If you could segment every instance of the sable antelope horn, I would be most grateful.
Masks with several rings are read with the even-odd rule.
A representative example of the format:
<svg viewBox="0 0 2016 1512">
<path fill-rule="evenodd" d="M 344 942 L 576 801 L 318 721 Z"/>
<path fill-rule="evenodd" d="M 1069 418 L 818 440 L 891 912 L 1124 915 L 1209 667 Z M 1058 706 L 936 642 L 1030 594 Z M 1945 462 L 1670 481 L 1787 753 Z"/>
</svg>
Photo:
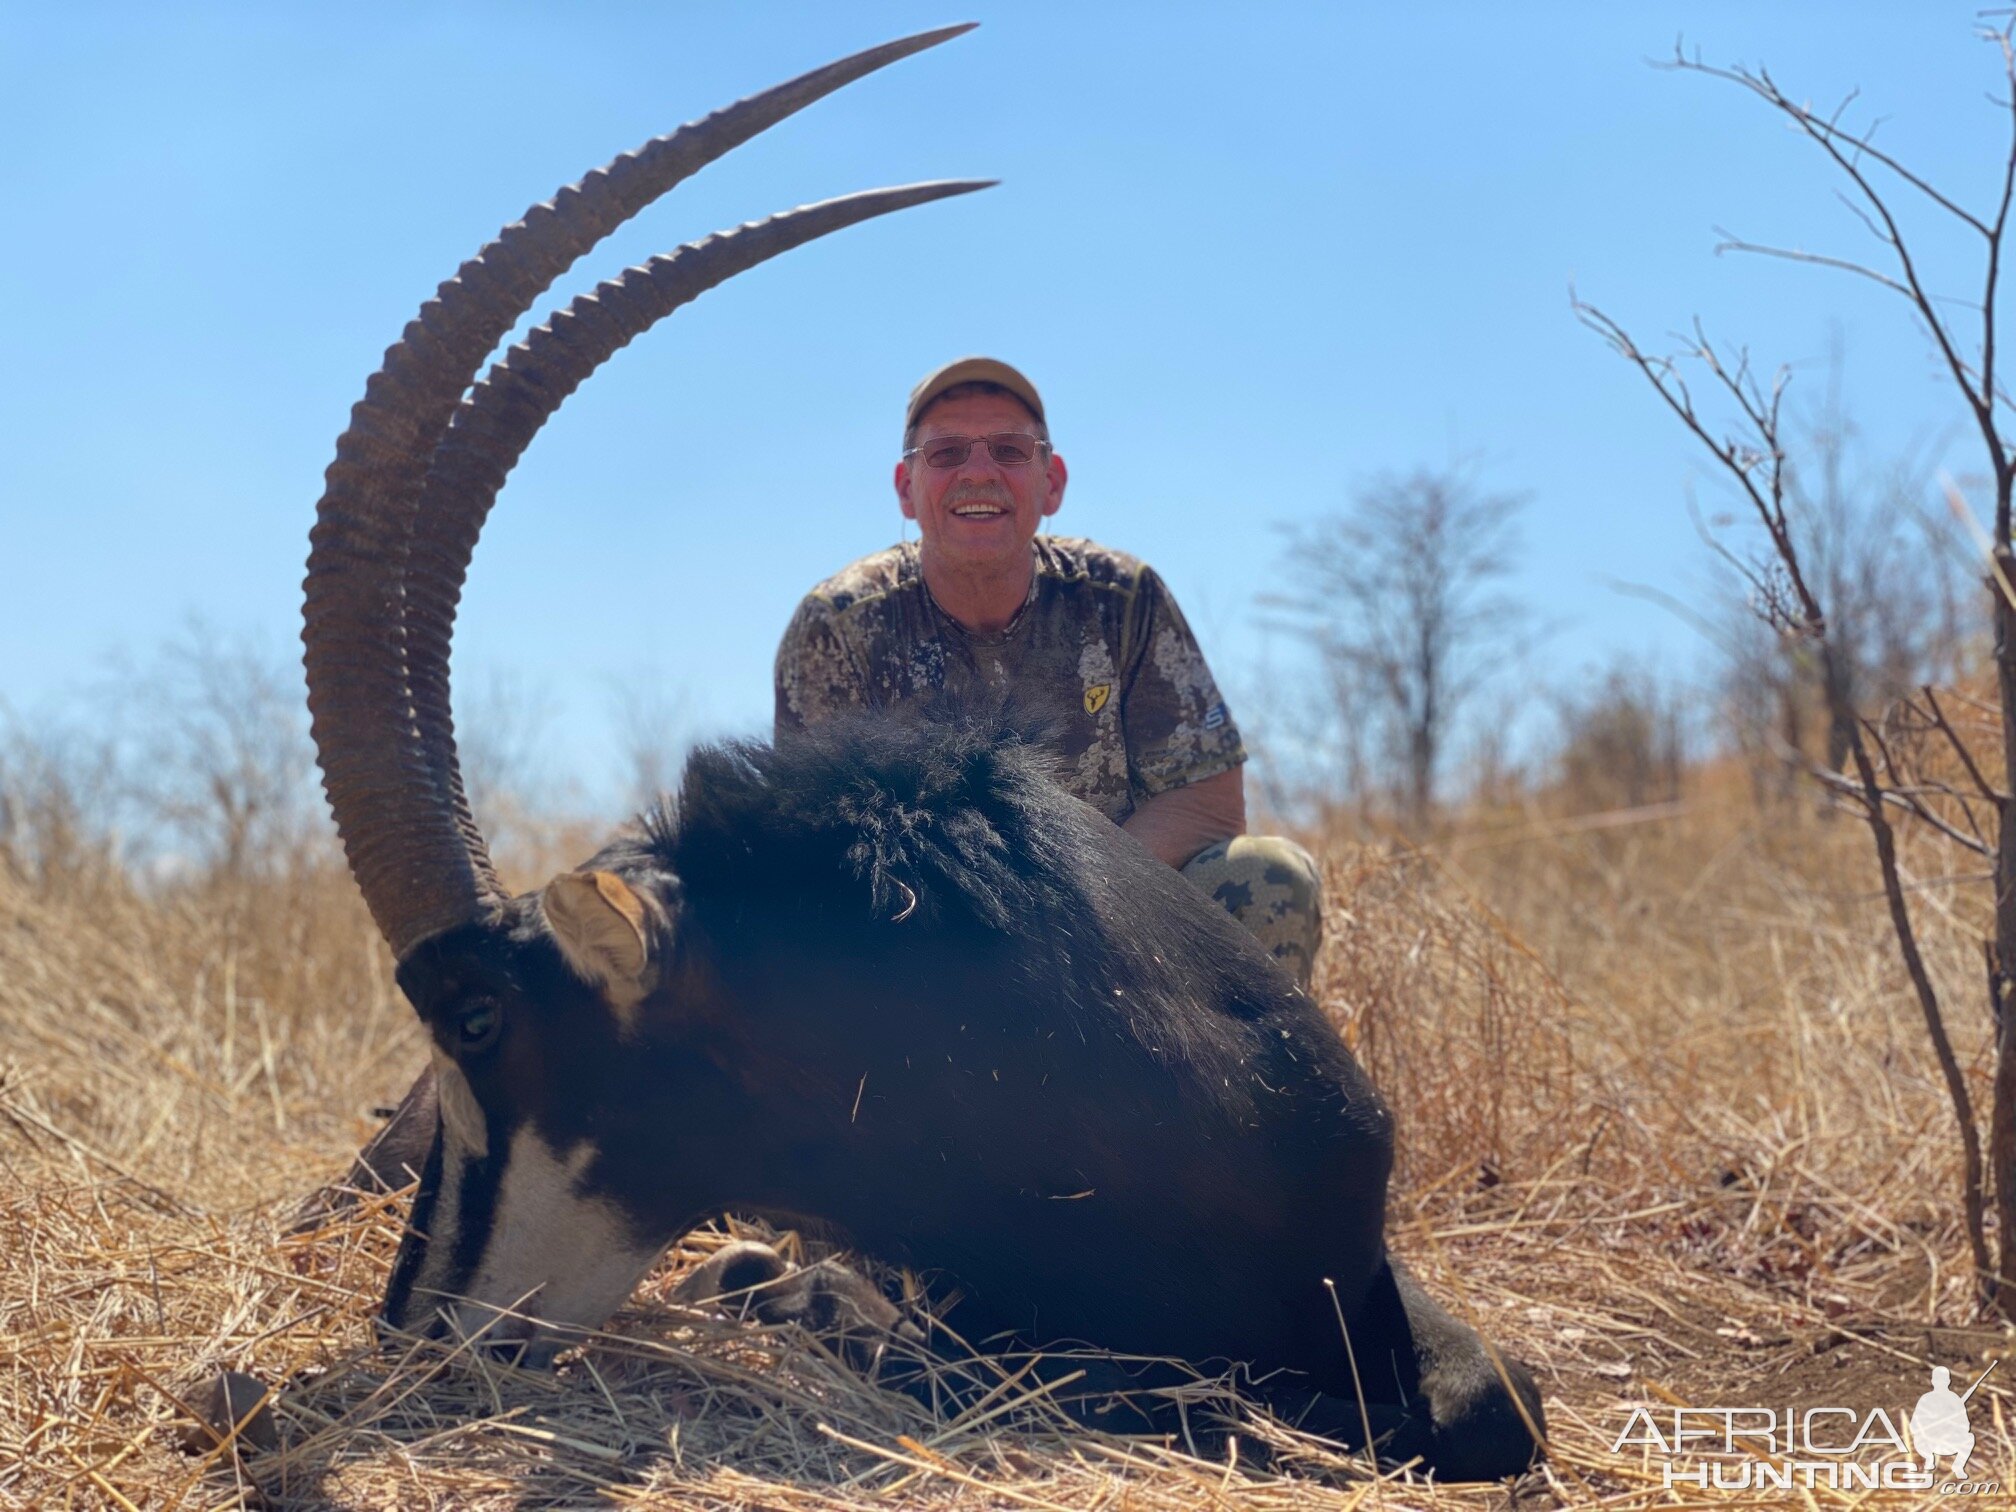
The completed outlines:
<svg viewBox="0 0 2016 1512">
<path fill-rule="evenodd" d="M 483 518 L 505 475 L 539 426 L 601 360 L 679 304 L 748 266 L 854 221 L 984 185 L 951 183 L 872 192 L 805 208 L 695 244 L 601 286 L 512 353 L 465 406 L 464 397 L 483 360 L 542 291 L 604 236 L 691 174 L 776 122 L 859 77 L 972 29 L 963 25 L 926 32 L 858 53 L 710 115 L 618 158 L 506 229 L 443 284 L 387 354 L 337 444 L 311 537 L 303 631 L 312 727 L 325 789 L 354 875 L 377 924 L 399 958 L 429 936 L 493 915 L 504 895 L 462 794 L 448 701 L 448 643 L 463 576 Z"/>
<path fill-rule="evenodd" d="M 867 191 L 789 211 L 685 245 L 603 283 L 556 314 L 496 364 L 458 409 L 430 465 L 414 530 L 406 581 L 406 634 L 412 702 L 424 746 L 446 764 L 433 777 L 450 794 L 456 820 L 473 850 L 483 845 L 469 812 L 455 760 L 448 676 L 450 643 L 461 590 L 481 528 L 510 471 L 544 423 L 603 362 L 675 309 L 740 272 L 829 232 L 900 209 L 990 186 L 990 181 L 943 181 Z"/>
</svg>

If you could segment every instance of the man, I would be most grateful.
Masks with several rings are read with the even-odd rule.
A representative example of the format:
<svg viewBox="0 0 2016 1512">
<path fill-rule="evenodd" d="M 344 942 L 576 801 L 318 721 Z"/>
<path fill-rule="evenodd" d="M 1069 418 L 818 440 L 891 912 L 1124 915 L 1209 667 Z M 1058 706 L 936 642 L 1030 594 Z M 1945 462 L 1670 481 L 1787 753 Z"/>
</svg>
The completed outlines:
<svg viewBox="0 0 2016 1512">
<path fill-rule="evenodd" d="M 816 587 L 799 605 L 776 655 L 776 737 L 841 713 L 951 697 L 985 702 L 1011 696 L 1017 709 L 1035 714 L 1060 762 L 1058 780 L 1228 907 L 1306 991 L 1320 934 L 1320 878 L 1309 855 L 1289 840 L 1245 835 L 1244 746 L 1197 644 L 1166 585 L 1138 559 L 1082 539 L 1038 538 L 1038 526 L 1061 507 L 1068 473 L 1050 441 L 1041 397 L 1023 373 L 999 360 L 971 356 L 928 375 L 910 394 L 894 481 L 901 514 L 917 522 L 919 538 L 860 559 Z"/>
</svg>

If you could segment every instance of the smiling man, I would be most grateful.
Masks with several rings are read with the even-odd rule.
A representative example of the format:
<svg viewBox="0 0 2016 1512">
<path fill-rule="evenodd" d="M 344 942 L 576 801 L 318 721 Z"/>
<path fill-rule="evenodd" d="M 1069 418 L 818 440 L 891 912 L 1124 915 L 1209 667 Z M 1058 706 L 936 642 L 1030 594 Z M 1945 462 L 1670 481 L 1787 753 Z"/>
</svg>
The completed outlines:
<svg viewBox="0 0 2016 1512">
<path fill-rule="evenodd" d="M 1286 839 L 1246 836 L 1242 741 L 1196 641 L 1165 584 L 1139 559 L 1083 539 L 1037 536 L 1039 525 L 1061 507 L 1069 473 L 1050 441 L 1042 399 L 1023 373 L 996 359 L 970 356 L 936 370 L 911 391 L 894 481 L 901 514 L 917 522 L 919 538 L 862 558 L 820 584 L 803 600 L 782 638 L 776 661 L 776 731 L 779 739 L 843 711 L 883 709 L 950 696 L 972 704 L 1012 697 L 1017 709 L 1036 715 L 1059 762 L 1058 780 L 1224 904 L 1306 990 L 1320 934 L 1320 879 L 1309 854 Z"/>
</svg>

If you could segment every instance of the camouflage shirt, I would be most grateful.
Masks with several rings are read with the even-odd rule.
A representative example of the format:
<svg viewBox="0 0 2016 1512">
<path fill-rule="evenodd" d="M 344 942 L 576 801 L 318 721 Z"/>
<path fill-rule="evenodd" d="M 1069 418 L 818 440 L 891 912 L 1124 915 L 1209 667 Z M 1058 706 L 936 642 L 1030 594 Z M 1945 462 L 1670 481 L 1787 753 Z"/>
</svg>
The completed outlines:
<svg viewBox="0 0 2016 1512">
<path fill-rule="evenodd" d="M 1247 759 L 1240 736 L 1191 631 L 1164 583 L 1138 559 L 1082 539 L 1038 537 L 1031 596 L 1003 633 L 974 635 L 939 608 L 923 581 L 915 541 L 864 557 L 819 585 L 802 601 L 783 637 L 776 660 L 776 728 L 780 737 L 846 708 L 878 709 L 944 695 L 982 700 L 1007 695 L 1049 729 L 1063 787 L 1119 823 L 1145 798 L 1227 771 Z"/>
</svg>

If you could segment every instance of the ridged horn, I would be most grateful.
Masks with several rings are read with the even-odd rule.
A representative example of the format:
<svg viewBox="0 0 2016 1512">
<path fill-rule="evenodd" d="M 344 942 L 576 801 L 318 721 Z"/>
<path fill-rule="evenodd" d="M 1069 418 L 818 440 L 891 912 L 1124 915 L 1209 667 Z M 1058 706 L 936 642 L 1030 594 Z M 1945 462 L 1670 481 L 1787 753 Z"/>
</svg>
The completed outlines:
<svg viewBox="0 0 2016 1512">
<path fill-rule="evenodd" d="M 430 750 L 413 702 L 407 667 L 405 581 L 414 523 L 430 458 L 484 358 L 545 288 L 593 245 L 677 183 L 768 127 L 859 77 L 972 29 L 969 24 L 926 32 L 863 51 L 716 112 L 618 158 L 506 229 L 443 284 L 387 354 L 337 444 L 311 536 L 303 630 L 312 727 L 325 789 L 353 874 L 377 925 L 399 957 L 428 936 L 490 914 L 503 896 L 479 834 L 457 821 L 453 754 Z"/>
<path fill-rule="evenodd" d="M 867 191 L 795 209 L 707 237 L 630 269 L 575 300 L 506 354 L 460 405 L 427 473 L 406 572 L 406 652 L 415 721 L 424 747 L 445 765 L 435 771 L 436 785 L 449 793 L 458 825 L 474 853 L 484 845 L 466 801 L 456 759 L 449 682 L 449 650 L 466 572 L 485 521 L 510 472 L 544 424 L 588 377 L 615 353 L 673 311 L 739 273 L 829 233 L 894 211 L 992 186 L 993 181 L 942 181 Z"/>
</svg>

